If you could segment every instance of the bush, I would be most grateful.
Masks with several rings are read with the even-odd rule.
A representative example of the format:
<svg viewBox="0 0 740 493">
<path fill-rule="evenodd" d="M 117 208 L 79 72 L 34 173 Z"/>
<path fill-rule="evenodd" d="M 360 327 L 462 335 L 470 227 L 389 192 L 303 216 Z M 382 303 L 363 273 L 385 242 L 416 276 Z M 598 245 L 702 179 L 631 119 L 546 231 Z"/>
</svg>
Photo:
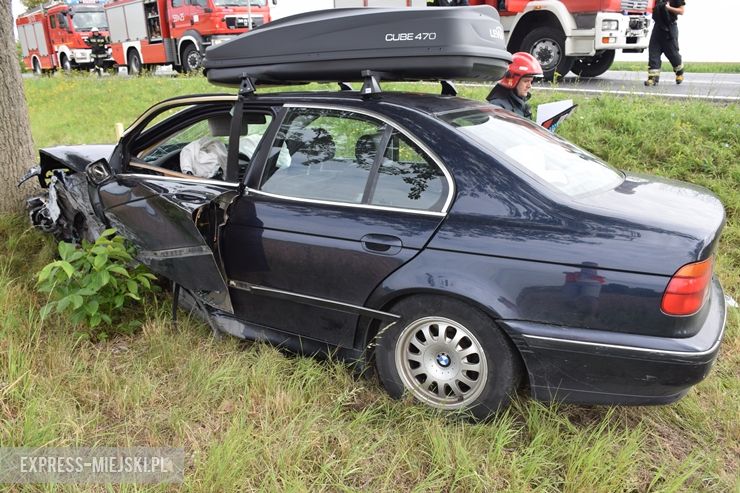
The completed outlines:
<svg viewBox="0 0 740 493">
<path fill-rule="evenodd" d="M 108 329 L 98 330 L 97 336 L 104 339 L 115 323 L 117 331 L 131 332 L 138 323 L 134 321 L 122 323 L 126 299 L 139 301 L 144 293 L 152 291 L 156 288 L 151 282 L 156 278 L 142 265 L 134 262 L 134 248 L 126 244 L 123 238 L 116 235 L 116 229 L 107 229 L 93 244 L 83 240 L 81 247 L 65 242 L 59 242 L 58 248 L 60 259 L 47 264 L 37 275 L 37 287 L 39 291 L 50 294 L 50 299 L 42 309 L 41 314 L 44 318 L 54 311 L 58 313 L 68 313 L 74 324 L 86 324 L 90 329 L 102 326 Z"/>
</svg>

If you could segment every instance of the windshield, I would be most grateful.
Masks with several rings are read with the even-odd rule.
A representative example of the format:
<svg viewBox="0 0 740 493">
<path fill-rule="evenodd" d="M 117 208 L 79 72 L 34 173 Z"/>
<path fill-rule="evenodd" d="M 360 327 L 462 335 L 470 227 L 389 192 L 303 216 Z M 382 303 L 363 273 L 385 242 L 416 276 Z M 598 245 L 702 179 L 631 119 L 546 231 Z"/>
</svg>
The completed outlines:
<svg viewBox="0 0 740 493">
<path fill-rule="evenodd" d="M 76 12 L 72 18 L 74 28 L 79 31 L 90 31 L 94 26 L 101 30 L 107 30 L 108 28 L 107 22 L 105 14 L 102 12 Z"/>
<path fill-rule="evenodd" d="M 247 6 L 251 4 L 251 6 L 262 7 L 266 5 L 267 0 L 215 0 L 214 4 L 218 6 Z"/>
<path fill-rule="evenodd" d="M 441 118 L 475 140 L 480 146 L 543 182 L 570 196 L 574 197 L 614 188 L 621 183 L 623 177 L 620 173 L 593 155 L 533 123 L 502 110 L 492 108 L 478 108 L 445 114 Z"/>
</svg>

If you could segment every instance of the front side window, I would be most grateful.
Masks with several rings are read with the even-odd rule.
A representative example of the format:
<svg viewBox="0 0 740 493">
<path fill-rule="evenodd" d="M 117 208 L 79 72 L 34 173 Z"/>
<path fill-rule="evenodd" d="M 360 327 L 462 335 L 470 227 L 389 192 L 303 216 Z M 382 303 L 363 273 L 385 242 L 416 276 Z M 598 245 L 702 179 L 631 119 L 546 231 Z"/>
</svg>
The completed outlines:
<svg viewBox="0 0 740 493">
<path fill-rule="evenodd" d="M 537 125 L 496 109 L 483 107 L 449 113 L 442 116 L 443 120 L 451 124 L 495 156 L 513 164 L 519 169 L 563 193 L 573 198 L 596 192 L 613 189 L 621 183 L 623 178 L 620 173 L 593 155 Z"/>
</svg>

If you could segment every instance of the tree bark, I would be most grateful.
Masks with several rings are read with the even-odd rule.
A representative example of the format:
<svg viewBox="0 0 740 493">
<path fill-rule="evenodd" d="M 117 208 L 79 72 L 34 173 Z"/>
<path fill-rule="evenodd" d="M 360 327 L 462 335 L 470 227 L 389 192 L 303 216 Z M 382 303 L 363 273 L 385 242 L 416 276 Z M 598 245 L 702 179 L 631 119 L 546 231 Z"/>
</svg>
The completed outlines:
<svg viewBox="0 0 740 493">
<path fill-rule="evenodd" d="M 17 187 L 18 180 L 35 161 L 33 142 L 30 127 L 28 112 L 13 33 L 11 0 L 0 0 L 0 213 L 15 212 L 20 211 L 24 204 L 23 199 L 28 193 L 28 188 L 23 189 Z"/>
</svg>

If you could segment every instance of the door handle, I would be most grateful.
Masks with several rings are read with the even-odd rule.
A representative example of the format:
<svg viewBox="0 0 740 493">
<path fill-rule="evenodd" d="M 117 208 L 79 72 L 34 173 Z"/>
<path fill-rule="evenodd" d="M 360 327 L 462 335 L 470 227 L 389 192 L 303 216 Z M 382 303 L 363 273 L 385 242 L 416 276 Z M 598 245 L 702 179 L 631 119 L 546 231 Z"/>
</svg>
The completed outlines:
<svg viewBox="0 0 740 493">
<path fill-rule="evenodd" d="M 394 255 L 400 252 L 403 246 L 402 240 L 396 236 L 380 234 L 367 234 L 361 238 L 361 242 L 364 249 L 369 252 L 387 255 Z"/>
</svg>

